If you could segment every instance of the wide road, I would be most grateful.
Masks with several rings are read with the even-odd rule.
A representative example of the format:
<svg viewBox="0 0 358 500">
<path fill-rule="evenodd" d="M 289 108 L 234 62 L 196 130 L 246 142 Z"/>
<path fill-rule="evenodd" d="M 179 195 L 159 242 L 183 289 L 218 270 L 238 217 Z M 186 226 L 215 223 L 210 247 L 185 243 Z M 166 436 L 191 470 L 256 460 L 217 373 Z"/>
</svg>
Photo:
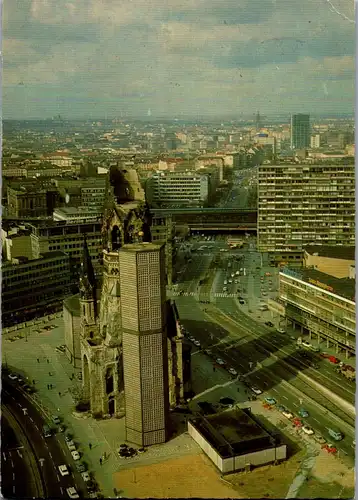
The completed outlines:
<svg viewBox="0 0 358 500">
<path fill-rule="evenodd" d="M 63 438 L 57 435 L 47 438 L 43 437 L 43 427 L 46 421 L 35 405 L 31 402 L 29 397 L 16 385 L 16 382 L 9 382 L 5 373 L 2 378 L 2 404 L 7 407 L 20 426 L 30 445 L 37 461 L 37 465 L 45 488 L 45 497 L 50 498 L 68 498 L 66 488 L 73 486 L 79 491 L 79 489 L 85 491 L 85 486 L 80 475 L 75 471 L 74 463 L 68 450 L 61 446 Z M 62 477 L 59 472 L 58 467 L 63 464 L 67 465 L 71 472 L 69 476 Z"/>
<path fill-rule="evenodd" d="M 316 391 L 306 387 L 305 383 L 285 371 L 285 367 L 281 365 L 272 359 L 267 357 L 267 351 L 262 349 L 260 345 L 256 345 L 256 341 L 249 337 L 238 340 L 221 326 L 213 322 L 207 321 L 204 315 L 200 313 L 200 307 L 194 308 L 193 313 L 197 316 L 196 320 L 185 319 L 184 315 L 189 313 L 191 307 L 190 298 L 182 297 L 178 305 L 182 323 L 185 327 L 201 344 L 201 348 L 210 348 L 210 357 L 214 360 L 219 357 L 225 361 L 227 368 L 232 367 L 240 374 L 245 375 L 245 382 L 249 387 L 256 386 L 263 391 L 263 397 L 271 396 L 275 398 L 278 404 L 282 404 L 293 413 L 297 415 L 299 409 L 303 408 L 309 412 L 309 417 L 303 420 L 317 432 L 324 436 L 328 442 L 332 441 L 328 433 L 329 428 L 339 429 L 345 436 L 344 440 L 337 444 L 337 449 L 345 455 L 354 458 L 353 440 L 355 439 L 353 429 L 354 421 L 346 424 L 346 414 L 339 415 L 339 408 L 327 403 L 324 397 Z M 344 421 L 340 423 L 333 415 L 341 416 Z M 193 345 L 194 353 L 196 349 Z"/>
<path fill-rule="evenodd" d="M 207 298 L 215 302 L 217 309 L 213 309 L 216 315 L 222 313 L 224 324 L 227 319 L 225 315 L 235 322 L 236 336 L 241 337 L 253 334 L 262 336 L 262 341 L 255 342 L 255 346 L 261 344 L 267 357 L 267 351 L 288 360 L 292 367 L 291 375 L 301 371 L 331 390 L 351 404 L 355 403 L 355 383 L 343 378 L 336 373 L 333 365 L 316 354 L 309 352 L 303 358 L 302 351 L 297 349 L 296 344 L 298 333 L 289 328 L 285 334 L 280 334 L 274 329 L 266 326 L 253 317 L 261 300 L 274 295 L 277 288 L 278 280 L 277 272 L 269 268 L 265 254 L 262 259 L 259 253 L 247 248 L 225 252 L 219 251 L 228 248 L 224 239 L 206 242 L 201 239 L 190 243 L 191 252 L 187 254 L 191 259 L 181 275 L 184 285 L 180 284 L 178 288 L 184 296 L 193 296 L 194 292 L 188 294 L 187 290 L 197 290 L 199 278 L 203 275 L 204 269 L 209 266 L 209 262 L 220 255 L 220 264 L 222 268 L 218 270 L 214 278 L 211 293 L 207 293 Z M 188 318 L 198 318 L 198 313 L 193 314 L 196 302 L 194 296 L 187 302 L 182 295 L 179 303 L 188 304 Z M 235 298 L 241 295 L 245 300 L 245 305 L 239 305 Z M 271 271 L 272 276 L 263 278 L 264 274 L 261 269 L 266 272 Z M 197 250 L 205 246 L 201 253 Z M 212 306 L 204 306 L 210 311 Z M 203 322 L 209 318 L 203 316 Z M 316 370 L 311 365 L 318 365 Z M 173 295 L 179 295 L 178 291 Z"/>
<path fill-rule="evenodd" d="M 26 449 L 19 441 L 16 435 L 16 429 L 12 428 L 6 416 L 6 412 L 2 406 L 1 433 L 1 491 L 4 498 L 18 498 L 35 497 L 40 494 L 33 481 L 31 469 L 29 463 L 31 450 Z"/>
</svg>

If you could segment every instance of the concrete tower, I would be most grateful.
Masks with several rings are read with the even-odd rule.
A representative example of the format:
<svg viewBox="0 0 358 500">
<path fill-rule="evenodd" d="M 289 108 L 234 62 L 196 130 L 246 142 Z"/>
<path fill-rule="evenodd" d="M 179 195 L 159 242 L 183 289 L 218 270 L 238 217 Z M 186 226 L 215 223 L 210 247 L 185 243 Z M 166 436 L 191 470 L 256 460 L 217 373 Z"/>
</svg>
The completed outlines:
<svg viewBox="0 0 358 500">
<path fill-rule="evenodd" d="M 126 411 L 126 430 L 127 440 L 141 446 L 146 446 L 165 442 L 167 438 L 168 409 L 169 405 L 167 338 L 166 325 L 165 259 L 164 247 L 150 243 L 125 244 L 119 252 L 120 267 L 122 271 L 120 276 L 123 359 Z"/>
</svg>

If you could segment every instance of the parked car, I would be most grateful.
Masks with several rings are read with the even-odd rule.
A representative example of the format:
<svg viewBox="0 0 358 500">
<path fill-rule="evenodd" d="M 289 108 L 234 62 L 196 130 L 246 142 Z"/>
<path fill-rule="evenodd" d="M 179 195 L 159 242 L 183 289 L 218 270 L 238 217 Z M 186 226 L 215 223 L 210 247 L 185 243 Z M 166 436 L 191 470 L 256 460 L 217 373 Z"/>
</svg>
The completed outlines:
<svg viewBox="0 0 358 500">
<path fill-rule="evenodd" d="M 82 479 L 86 482 L 90 481 L 91 479 L 90 475 L 88 471 L 85 471 L 81 472 Z"/>
<path fill-rule="evenodd" d="M 266 323 L 265 321 L 265 325 L 271 327 L 275 326 L 274 325 L 271 321 L 267 321 Z"/>
<path fill-rule="evenodd" d="M 256 386 L 252 386 L 251 389 L 253 393 L 254 391 L 254 394 L 258 395 L 262 394 L 262 391 Z"/>
<path fill-rule="evenodd" d="M 291 420 L 292 418 L 293 420 L 294 416 L 290 411 L 286 410 L 284 411 L 282 411 L 282 415 Z"/>
<path fill-rule="evenodd" d="M 201 346 L 200 341 L 196 340 L 193 342 L 195 346 L 200 347 Z"/>
<path fill-rule="evenodd" d="M 314 434 L 314 430 L 310 427 L 305 425 L 303 427 L 302 425 L 302 430 L 305 434 L 309 435 L 313 435 Z"/>
<path fill-rule="evenodd" d="M 229 368 L 228 370 L 231 375 L 236 376 L 238 375 L 236 374 L 238 374 L 236 370 L 232 368 Z"/>
<path fill-rule="evenodd" d="M 221 358 L 217 358 L 216 361 L 216 363 L 222 366 L 223 365 L 225 365 L 225 363 Z"/>
<path fill-rule="evenodd" d="M 68 450 L 69 448 L 70 452 L 76 451 L 76 447 L 74 442 L 71 440 L 67 442 Z"/>
<path fill-rule="evenodd" d="M 276 400 L 274 398 L 270 397 L 266 397 L 265 400 L 265 402 L 271 405 L 275 405 L 276 404 Z"/>
<path fill-rule="evenodd" d="M 294 426 L 298 427 L 302 427 L 303 425 L 302 420 L 301 422 L 300 418 L 297 418 L 297 417 L 292 420 L 294 421 L 292 421 Z"/>
<path fill-rule="evenodd" d="M 77 450 L 73 450 L 72 452 L 71 450 L 71 454 L 74 461 L 75 460 L 76 461 L 80 459 L 80 455 L 78 451 Z"/>
<path fill-rule="evenodd" d="M 325 444 L 326 442 L 326 440 L 323 436 L 315 434 L 314 439 L 317 443 L 321 444 Z"/>
<path fill-rule="evenodd" d="M 278 327 L 277 332 L 282 334 L 286 333 L 285 329 L 281 328 L 279 328 Z"/>
<path fill-rule="evenodd" d="M 75 466 L 76 466 L 76 470 L 80 473 L 82 473 L 86 471 L 87 469 L 85 464 L 81 463 L 76 463 Z"/>
<path fill-rule="evenodd" d="M 58 417 L 60 416 L 55 415 L 52 418 L 52 422 L 53 420 L 54 424 L 59 425 L 61 422 L 60 418 Z"/>
</svg>

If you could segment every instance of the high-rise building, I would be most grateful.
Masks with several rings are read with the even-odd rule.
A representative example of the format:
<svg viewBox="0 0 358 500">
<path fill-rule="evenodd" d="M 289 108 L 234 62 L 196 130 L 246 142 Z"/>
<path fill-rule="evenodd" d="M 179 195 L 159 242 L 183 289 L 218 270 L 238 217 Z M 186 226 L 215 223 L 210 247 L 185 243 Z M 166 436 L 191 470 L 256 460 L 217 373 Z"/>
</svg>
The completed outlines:
<svg viewBox="0 0 358 500">
<path fill-rule="evenodd" d="M 306 114 L 296 114 L 291 116 L 291 149 L 297 149 L 308 148 L 310 145 L 310 131 L 311 133 L 310 124 L 310 116 Z"/>
<path fill-rule="evenodd" d="M 165 262 L 165 256 L 164 247 L 150 243 L 125 244 L 119 251 L 119 258 L 120 268 L 126 271 L 120 273 L 121 306 L 123 349 L 123 362 L 124 384 L 126 407 L 126 435 L 128 441 L 144 446 L 166 442 L 167 434 L 167 424 L 169 400 L 168 383 L 166 319 Z"/>
<path fill-rule="evenodd" d="M 277 262 L 302 263 L 303 247 L 310 244 L 349 246 L 355 246 L 355 178 L 354 165 L 318 165 L 302 164 L 300 165 L 263 165 L 259 166 L 258 183 L 258 246 L 260 251 L 271 253 L 270 259 Z"/>
</svg>

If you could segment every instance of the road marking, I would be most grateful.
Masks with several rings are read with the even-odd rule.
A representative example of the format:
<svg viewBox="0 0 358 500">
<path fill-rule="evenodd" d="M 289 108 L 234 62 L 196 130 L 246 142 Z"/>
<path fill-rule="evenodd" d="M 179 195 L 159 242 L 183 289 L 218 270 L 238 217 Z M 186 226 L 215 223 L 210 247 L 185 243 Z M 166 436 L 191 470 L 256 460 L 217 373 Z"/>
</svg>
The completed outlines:
<svg viewBox="0 0 358 500">
<path fill-rule="evenodd" d="M 316 418 L 312 417 L 313 421 L 314 420 L 319 424 L 320 423 Z"/>
<path fill-rule="evenodd" d="M 60 482 L 60 479 L 58 473 L 57 476 L 58 482 Z"/>
<path fill-rule="evenodd" d="M 13 474 L 12 477 L 13 475 L 13 480 L 15 480 L 15 473 L 13 473 Z"/>
<path fill-rule="evenodd" d="M 21 408 L 22 408 L 22 405 L 19 403 L 16 404 Z"/>
<path fill-rule="evenodd" d="M 298 405 L 297 404 L 293 402 L 293 404 L 292 402 L 293 406 L 298 407 Z"/>
<path fill-rule="evenodd" d="M 15 485 L 13 485 L 13 493 L 15 493 Z"/>
<path fill-rule="evenodd" d="M 6 461 L 6 456 L 4 451 L 3 454 L 4 461 Z"/>
<path fill-rule="evenodd" d="M 19 449 L 17 449 L 17 452 L 20 458 L 22 458 L 22 455 Z"/>
<path fill-rule="evenodd" d="M 61 487 L 60 486 L 61 494 L 63 494 L 63 488 Z"/>
<path fill-rule="evenodd" d="M 35 426 L 38 431 L 39 429 L 36 423 L 34 423 Z"/>
<path fill-rule="evenodd" d="M 273 388 L 271 390 L 277 393 L 278 393 L 277 389 Z"/>
<path fill-rule="evenodd" d="M 268 386 L 268 383 L 265 381 L 261 382 L 266 386 Z"/>
<path fill-rule="evenodd" d="M 283 398 L 287 400 L 289 400 L 287 399 L 289 398 L 284 395 L 282 395 Z"/>
<path fill-rule="evenodd" d="M 32 422 L 34 422 L 31 416 L 29 417 Z"/>
<path fill-rule="evenodd" d="M 49 450 L 49 455 L 51 458 L 52 459 L 53 458 L 51 452 Z"/>
</svg>

